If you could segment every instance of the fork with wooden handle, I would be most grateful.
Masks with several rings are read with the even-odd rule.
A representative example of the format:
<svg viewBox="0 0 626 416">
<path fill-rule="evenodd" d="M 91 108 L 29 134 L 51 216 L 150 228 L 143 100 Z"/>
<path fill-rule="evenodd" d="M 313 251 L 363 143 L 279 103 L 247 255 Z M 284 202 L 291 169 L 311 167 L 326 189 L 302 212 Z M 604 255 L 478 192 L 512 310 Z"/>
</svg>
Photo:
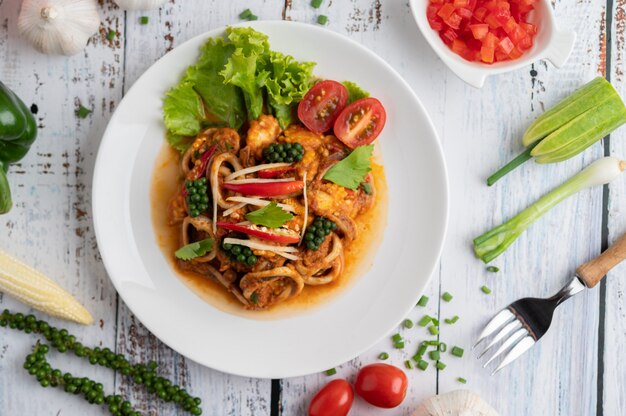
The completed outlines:
<svg viewBox="0 0 626 416">
<path fill-rule="evenodd" d="M 492 375 L 513 361 L 534 345 L 549 329 L 554 311 L 559 304 L 586 288 L 592 288 L 615 266 L 626 258 L 626 234 L 624 234 L 605 251 L 595 258 L 577 268 L 576 273 L 572 280 L 555 295 L 547 299 L 533 298 L 525 298 L 515 301 L 495 316 L 484 328 L 473 348 L 491 336 L 495 335 L 477 358 L 482 357 L 497 344 L 502 341 L 499 347 L 483 365 L 485 367 L 500 355 L 508 351 Z"/>
</svg>

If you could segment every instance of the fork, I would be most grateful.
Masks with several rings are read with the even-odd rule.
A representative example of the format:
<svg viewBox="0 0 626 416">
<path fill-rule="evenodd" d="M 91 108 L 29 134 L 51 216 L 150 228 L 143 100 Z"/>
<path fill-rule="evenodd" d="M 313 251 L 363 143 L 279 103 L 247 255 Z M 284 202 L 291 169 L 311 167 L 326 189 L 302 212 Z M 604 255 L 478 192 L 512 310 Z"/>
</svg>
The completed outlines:
<svg viewBox="0 0 626 416">
<path fill-rule="evenodd" d="M 555 308 L 561 303 L 585 289 L 589 289 L 595 286 L 606 274 L 612 268 L 626 258 L 626 234 L 624 234 L 605 251 L 595 258 L 577 268 L 574 278 L 556 294 L 546 299 L 536 298 L 523 298 L 514 302 L 494 316 L 481 332 L 472 350 L 492 335 L 496 334 L 479 355 L 478 359 L 482 358 L 485 354 L 501 341 L 503 341 L 499 347 L 484 364 L 484 368 L 505 352 L 509 350 L 492 374 L 494 374 L 512 362 L 533 346 L 549 329 Z"/>
</svg>

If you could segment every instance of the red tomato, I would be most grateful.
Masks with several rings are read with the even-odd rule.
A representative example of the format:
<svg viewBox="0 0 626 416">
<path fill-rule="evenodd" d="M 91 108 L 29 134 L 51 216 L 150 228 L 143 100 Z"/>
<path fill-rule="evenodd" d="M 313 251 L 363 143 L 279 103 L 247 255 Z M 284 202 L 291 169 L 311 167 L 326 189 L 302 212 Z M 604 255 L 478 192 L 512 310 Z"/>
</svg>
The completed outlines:
<svg viewBox="0 0 626 416">
<path fill-rule="evenodd" d="M 308 412 L 308 416 L 346 416 L 352 406 L 354 394 L 351 386 L 346 380 L 340 379 L 336 379 L 325 385 L 313 398 L 309 406 Z"/>
<path fill-rule="evenodd" d="M 386 113 L 382 104 L 376 98 L 368 97 L 356 101 L 346 107 L 341 113 L 335 122 L 333 131 L 336 137 L 349 147 L 353 149 L 359 146 L 368 144 L 374 141 L 383 129 L 386 121 Z"/>
<path fill-rule="evenodd" d="M 355 383 L 356 393 L 369 403 L 375 406 L 383 408 L 394 408 L 401 404 L 406 395 L 408 380 L 404 372 L 400 369 L 391 365 L 380 363 L 365 366 L 358 373 Z"/>
<path fill-rule="evenodd" d="M 330 80 L 326 80 L 318 83 L 311 87 L 299 104 L 298 109 L 298 116 L 301 122 L 310 130 L 317 133 L 323 133 L 331 129 L 336 118 L 345 107 L 348 100 L 348 92 L 345 86 L 335 81 Z"/>
</svg>

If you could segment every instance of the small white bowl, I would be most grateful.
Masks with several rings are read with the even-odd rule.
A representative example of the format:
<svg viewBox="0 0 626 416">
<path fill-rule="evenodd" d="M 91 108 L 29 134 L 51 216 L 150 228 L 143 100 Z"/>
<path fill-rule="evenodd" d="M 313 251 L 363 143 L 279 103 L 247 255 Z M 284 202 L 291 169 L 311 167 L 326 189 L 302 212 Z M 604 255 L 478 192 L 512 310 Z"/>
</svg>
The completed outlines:
<svg viewBox="0 0 626 416">
<path fill-rule="evenodd" d="M 410 0 L 413 15 L 422 34 L 433 49 L 446 65 L 462 80 L 477 88 L 482 88 L 487 76 L 515 70 L 541 59 L 547 59 L 557 68 L 561 67 L 566 61 L 572 51 L 576 35 L 573 31 L 558 30 L 551 6 L 547 0 L 539 0 L 536 4 L 535 10 L 529 15 L 529 22 L 538 26 L 538 32 L 534 40 L 534 46 L 519 58 L 511 61 L 500 62 L 493 64 L 488 64 L 467 61 L 452 51 L 440 38 L 438 32 L 431 28 L 427 19 L 426 12 L 429 0 Z"/>
</svg>

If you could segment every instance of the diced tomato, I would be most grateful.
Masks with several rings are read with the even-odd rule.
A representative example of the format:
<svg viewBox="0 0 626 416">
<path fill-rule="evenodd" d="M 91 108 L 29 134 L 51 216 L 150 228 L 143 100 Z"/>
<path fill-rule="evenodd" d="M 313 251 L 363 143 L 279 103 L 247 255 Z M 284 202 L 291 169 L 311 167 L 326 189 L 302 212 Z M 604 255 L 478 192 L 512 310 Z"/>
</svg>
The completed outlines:
<svg viewBox="0 0 626 416">
<path fill-rule="evenodd" d="M 449 3 L 442 5 L 437 14 L 439 16 L 444 20 L 448 18 L 453 14 L 455 9 L 453 5 Z"/>
<path fill-rule="evenodd" d="M 474 25 L 469 25 L 469 27 L 472 32 L 473 37 L 476 39 L 480 40 L 484 39 L 488 32 L 489 32 L 489 28 L 488 24 L 472 24 Z"/>
<path fill-rule="evenodd" d="M 460 16 L 455 12 L 454 12 L 447 18 L 443 19 L 445 23 L 449 26 L 454 29 L 459 29 L 461 21 L 462 21 L 462 17 Z"/>
<path fill-rule="evenodd" d="M 511 51 L 515 46 L 512 42 L 509 37 L 503 37 L 498 44 L 498 49 L 504 53 L 504 55 L 508 56 Z"/>
<path fill-rule="evenodd" d="M 481 55 L 481 60 L 486 63 L 493 63 L 494 61 L 494 48 L 492 47 L 483 46 L 480 51 Z"/>
<path fill-rule="evenodd" d="M 537 25 L 527 22 L 527 14 L 533 10 L 538 0 L 429 0 L 426 12 L 430 26 L 438 32 L 443 42 L 450 47 L 452 51 L 468 61 L 477 61 L 490 64 L 496 62 L 519 58 L 524 52 L 532 47 L 538 31 Z"/>
</svg>

